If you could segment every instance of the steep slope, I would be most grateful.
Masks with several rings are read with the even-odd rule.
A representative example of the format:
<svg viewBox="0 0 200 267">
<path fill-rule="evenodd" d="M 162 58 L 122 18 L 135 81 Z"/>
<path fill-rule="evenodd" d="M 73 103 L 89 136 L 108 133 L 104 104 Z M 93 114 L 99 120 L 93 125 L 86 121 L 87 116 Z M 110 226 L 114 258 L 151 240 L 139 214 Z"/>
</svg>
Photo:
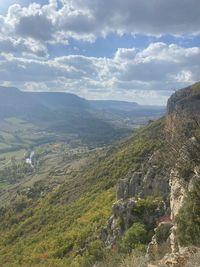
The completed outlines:
<svg viewBox="0 0 200 267">
<path fill-rule="evenodd" d="M 200 211 L 199 205 L 200 195 L 200 159 L 200 102 L 200 83 L 196 83 L 175 93 L 168 101 L 165 127 L 165 131 L 167 135 L 169 149 L 170 165 L 169 179 L 170 191 L 170 203 L 171 213 L 170 215 L 171 221 L 161 223 L 157 228 L 156 233 L 150 244 L 148 253 L 154 264 L 179 267 L 185 266 L 190 258 L 199 251 L 200 243 L 200 225 L 199 221 Z M 160 241 L 157 233 L 163 234 L 167 226 L 170 229 Z M 168 252 L 163 259 L 158 262 L 166 252 Z M 196 266 L 200 264 L 199 260 Z"/>
<path fill-rule="evenodd" d="M 33 198 L 23 193 L 18 193 L 11 206 L 1 209 L 0 240 L 0 263 L 2 267 L 21 266 L 91 266 L 97 259 L 98 261 L 106 255 L 103 242 L 96 237 L 102 233 L 102 228 L 106 223 L 111 214 L 111 208 L 115 198 L 115 185 L 118 179 L 126 176 L 130 172 L 141 169 L 141 163 L 149 160 L 154 152 L 163 145 L 162 131 L 163 127 L 163 119 L 146 127 L 135 135 L 120 143 L 95 155 L 88 165 L 82 168 L 77 172 L 72 172 L 60 186 L 52 191 L 41 197 Z M 156 209 L 157 205 L 147 201 L 141 206 L 149 205 L 152 209 Z M 154 225 L 153 221 L 150 229 L 144 230 L 149 232 L 148 240 L 151 235 L 151 230 Z M 153 196 L 158 195 L 151 189 L 148 194 Z"/>
<path fill-rule="evenodd" d="M 179 134 L 180 136 L 180 132 L 183 131 L 183 136 L 190 137 L 192 136 L 194 130 L 198 130 L 199 126 L 200 104 L 200 83 L 196 83 L 196 84 L 180 90 L 173 94 L 169 100 L 167 106 L 167 107 L 166 130 L 170 133 L 168 134 L 172 136 L 175 134 L 172 133 Z"/>
<path fill-rule="evenodd" d="M 145 253 L 146 247 L 149 261 L 156 266 L 165 265 L 169 266 L 184 267 L 189 257 L 198 251 L 200 237 L 199 218 L 200 214 L 199 205 L 200 166 L 199 157 L 200 153 L 199 108 L 200 82 L 176 93 L 169 99 L 167 117 L 150 124 L 139 131 L 129 138 L 117 144 L 94 153 L 90 161 L 86 164 L 66 175 L 64 180 L 59 186 L 53 187 L 50 191 L 36 197 L 19 190 L 9 206 L 1 209 L 0 216 L 0 263 L 3 267 L 22 266 L 87 267 L 92 266 L 96 262 L 110 257 L 111 252 L 117 257 L 121 257 L 133 251 L 139 253 Z M 156 226 L 155 234 L 153 230 Z"/>
<path fill-rule="evenodd" d="M 153 219 L 156 220 L 156 225 L 155 232 L 147 248 L 147 258 L 150 266 L 169 266 L 173 267 L 196 266 L 200 265 L 199 257 L 200 249 L 200 185 L 200 87 L 200 82 L 174 93 L 168 102 L 163 134 L 165 139 L 161 148 L 156 151 L 148 161 L 142 164 L 142 171 L 147 166 L 147 172 L 140 171 L 134 172 L 118 182 L 117 191 L 117 200 L 113 206 L 112 215 L 103 233 L 104 242 L 109 247 L 115 246 L 122 235 L 121 244 L 123 248 L 133 249 L 133 253 L 137 255 L 137 244 L 136 240 L 140 240 L 142 245 L 145 241 L 145 232 L 141 225 L 137 225 L 138 220 L 149 227 Z M 157 210 L 152 209 L 156 199 L 151 199 L 151 207 L 146 205 L 142 206 L 141 202 L 145 203 L 148 199 L 149 194 L 155 196 L 160 193 L 164 197 L 162 202 L 164 206 L 157 206 Z M 139 265 L 146 266 L 147 262 L 139 262 L 133 257 L 132 262 L 128 263 L 134 267 Z M 115 261 L 107 262 L 101 266 L 116 266 Z M 169 202 L 165 198 L 168 194 Z M 144 199 L 138 199 L 138 195 Z M 168 181 L 168 186 L 164 183 Z"/>
</svg>

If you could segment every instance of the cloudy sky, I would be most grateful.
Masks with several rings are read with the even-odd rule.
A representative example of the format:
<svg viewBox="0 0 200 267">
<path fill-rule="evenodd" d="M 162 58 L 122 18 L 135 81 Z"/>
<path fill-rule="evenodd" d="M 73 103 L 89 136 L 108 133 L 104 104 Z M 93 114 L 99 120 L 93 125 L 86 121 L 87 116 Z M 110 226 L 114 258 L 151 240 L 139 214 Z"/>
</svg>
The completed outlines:
<svg viewBox="0 0 200 267">
<path fill-rule="evenodd" d="M 89 99 L 109 99 L 135 101 L 145 104 L 165 104 L 168 97 L 174 90 L 200 80 L 200 0 L 84 0 L 0 0 L 0 84 L 6 86 L 15 86 L 24 90 L 35 91 L 64 91 L 74 93 Z"/>
</svg>

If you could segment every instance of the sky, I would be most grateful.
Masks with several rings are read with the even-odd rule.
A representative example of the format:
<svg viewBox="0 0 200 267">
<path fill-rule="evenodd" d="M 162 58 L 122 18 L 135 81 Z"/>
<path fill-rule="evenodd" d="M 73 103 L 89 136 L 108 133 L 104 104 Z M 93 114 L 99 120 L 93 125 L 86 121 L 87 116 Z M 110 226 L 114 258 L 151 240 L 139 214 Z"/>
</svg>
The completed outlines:
<svg viewBox="0 0 200 267">
<path fill-rule="evenodd" d="M 194 0 L 84 0 L 0 0 L 0 86 L 14 86 L 22 90 L 31 91 L 43 91 L 70 92 L 89 99 L 107 99 L 131 101 L 135 101 L 141 104 L 160 105 L 166 104 L 168 97 L 176 90 L 200 80 L 200 1 Z"/>
</svg>

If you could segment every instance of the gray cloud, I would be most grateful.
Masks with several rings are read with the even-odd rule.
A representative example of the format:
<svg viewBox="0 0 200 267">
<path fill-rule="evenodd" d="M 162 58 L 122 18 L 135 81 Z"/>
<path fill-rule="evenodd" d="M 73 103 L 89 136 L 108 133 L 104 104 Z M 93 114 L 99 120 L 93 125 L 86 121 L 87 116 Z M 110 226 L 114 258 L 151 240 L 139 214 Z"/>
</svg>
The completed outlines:
<svg viewBox="0 0 200 267">
<path fill-rule="evenodd" d="M 117 50 L 113 58 L 100 58 L 72 55 L 55 58 L 52 54 L 48 58 L 48 44 L 67 43 L 69 38 L 93 42 L 99 36 L 104 36 L 112 32 L 121 34 L 126 33 L 138 33 L 152 35 L 163 35 L 167 34 L 182 35 L 190 35 L 199 34 L 200 16 L 200 2 L 195 0 L 148 0 L 91 0 L 59 0 L 62 5 L 58 7 L 58 1 L 52 0 L 47 4 L 42 6 L 34 3 L 26 7 L 16 4 L 10 7 L 6 16 L 0 16 L 0 82 L 12 84 L 28 90 L 67 90 L 87 97 L 129 99 L 135 97 L 140 100 L 151 99 L 155 102 L 159 100 L 165 101 L 172 88 L 178 88 L 198 80 L 200 75 L 199 65 L 200 59 L 200 47 L 184 48 L 174 44 L 170 45 L 163 43 L 152 43 L 146 48 L 141 50 L 121 48 Z"/>
<path fill-rule="evenodd" d="M 19 21 L 16 24 L 16 34 L 17 34 L 24 37 L 30 37 L 37 40 L 43 41 L 47 41 L 52 39 L 53 33 L 53 28 L 52 21 L 48 18 L 44 16 L 39 14 L 35 14 L 35 15 L 20 17 Z"/>
<path fill-rule="evenodd" d="M 93 40 L 98 36 L 104 36 L 110 32 L 123 33 L 139 33 L 155 35 L 174 34 L 174 35 L 193 34 L 199 34 L 200 16 L 200 2 L 195 0 L 152 0 L 148 1 L 144 0 L 126 0 L 122 1 L 118 0 L 80 0 L 62 1 L 62 6 L 58 9 L 57 1 L 49 1 L 49 4 L 41 6 L 37 4 L 31 4 L 27 7 L 22 7 L 16 4 L 10 7 L 6 17 L 0 17 L 0 21 L 2 21 L 6 32 L 23 37 L 29 37 L 42 42 L 66 42 L 68 38 L 88 40 Z M 0 32 L 3 31 L 3 27 L 0 27 Z"/>
<path fill-rule="evenodd" d="M 194 82 L 199 79 L 200 73 L 199 67 L 200 57 L 200 48 L 185 48 L 175 45 L 169 45 L 162 43 L 154 43 L 149 45 L 146 49 L 136 51 L 135 49 L 118 49 L 113 58 L 100 58 L 80 56 L 67 56 L 44 60 L 19 58 L 6 54 L 2 54 L 0 60 L 0 82 L 6 81 L 16 85 L 19 84 L 25 89 L 44 90 L 65 90 L 92 98 L 97 97 L 110 97 L 115 98 L 124 95 L 124 98 L 132 93 L 132 97 L 139 94 L 137 91 L 142 93 L 141 99 L 144 98 L 144 93 L 152 95 L 152 98 L 159 100 L 158 94 L 162 95 L 162 99 L 167 99 L 167 95 L 169 95 L 174 88 L 179 88 Z M 167 93 L 161 93 L 162 91 Z"/>
<path fill-rule="evenodd" d="M 126 0 L 122 1 L 118 0 L 92 0 L 94 1 L 86 0 L 73 0 L 72 3 L 75 9 L 87 10 L 96 20 L 97 28 L 102 27 L 102 30 L 109 31 L 109 30 L 116 31 L 150 34 L 165 34 L 169 33 L 172 34 L 199 33 L 200 17 L 199 18 L 200 6 L 200 2 L 195 0 L 167 0 L 152 0 L 148 1 L 144 0 Z"/>
<path fill-rule="evenodd" d="M 4 37 L 0 36 L 0 51 L 1 51 L 5 53 L 11 53 L 15 55 L 25 54 L 33 54 L 39 57 L 46 57 L 48 53 L 46 47 L 40 43 L 30 39 L 26 39 L 20 38 L 15 39 L 10 37 Z"/>
<path fill-rule="evenodd" d="M 5 59 L 0 61 L 0 81 L 14 81 L 18 82 L 19 81 L 26 82 L 30 81 L 37 82 L 55 80 L 63 77 L 66 79 L 81 79 L 83 75 L 80 70 L 74 68 L 70 66 L 61 64 L 57 64 L 56 61 L 52 60 L 46 61 L 42 61 L 30 59 L 16 58 L 5 54 Z"/>
</svg>

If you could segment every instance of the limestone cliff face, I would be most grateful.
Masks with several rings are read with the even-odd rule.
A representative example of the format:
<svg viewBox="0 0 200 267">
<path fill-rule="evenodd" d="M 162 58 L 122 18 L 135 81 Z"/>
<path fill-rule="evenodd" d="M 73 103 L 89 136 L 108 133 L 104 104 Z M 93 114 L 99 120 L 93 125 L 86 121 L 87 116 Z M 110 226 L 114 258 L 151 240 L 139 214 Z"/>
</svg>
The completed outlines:
<svg viewBox="0 0 200 267">
<path fill-rule="evenodd" d="M 149 244 L 147 253 L 149 257 L 150 261 L 154 262 L 155 266 L 159 266 L 163 264 L 168 266 L 183 267 L 187 262 L 190 256 L 198 250 L 195 248 L 185 248 L 180 246 L 176 236 L 176 225 L 175 220 L 181 208 L 184 204 L 184 201 L 189 191 L 193 190 L 196 183 L 200 181 L 199 162 L 195 159 L 199 158 L 200 149 L 197 135 L 199 135 L 200 125 L 200 82 L 194 85 L 181 90 L 175 93 L 168 101 L 165 129 L 166 135 L 168 139 L 169 149 L 169 154 L 172 158 L 171 169 L 169 173 L 170 198 L 171 222 L 165 222 L 163 227 L 163 222 L 156 228 L 154 236 L 151 243 Z M 157 230 L 162 232 L 167 229 L 169 229 L 168 233 L 160 243 L 156 234 Z M 163 255 L 159 251 L 165 251 L 166 255 L 161 259 Z M 174 153 L 170 153 L 170 149 L 174 151 Z"/>
<path fill-rule="evenodd" d="M 101 237 L 107 247 L 112 247 L 115 243 L 118 238 L 124 234 L 124 233 L 132 224 L 141 220 L 140 216 L 143 218 L 142 222 L 147 225 L 155 225 L 157 221 L 161 218 L 166 216 L 170 214 L 169 205 L 167 201 L 162 201 L 158 202 L 152 210 L 144 209 L 142 215 L 138 216 L 139 215 L 134 213 L 134 207 L 136 207 L 139 200 L 150 196 L 153 197 L 162 197 L 167 198 L 169 194 L 170 187 L 169 186 L 169 171 L 167 167 L 164 163 L 160 164 L 160 159 L 161 155 L 159 149 L 158 151 L 153 152 L 145 162 L 143 162 L 139 171 L 130 171 L 124 178 L 119 180 L 117 184 L 116 195 L 116 202 L 113 204 L 112 215 L 109 220 L 107 226 L 102 230 Z"/>
<path fill-rule="evenodd" d="M 100 238 L 104 241 L 106 247 L 111 248 L 115 244 L 116 240 L 126 232 L 133 224 L 137 222 L 141 222 L 150 227 L 156 224 L 154 223 L 164 216 L 168 211 L 165 201 L 157 201 L 153 204 L 151 209 L 145 208 L 145 206 L 139 215 L 136 211 L 138 204 L 140 201 L 140 199 L 132 198 L 128 198 L 125 200 L 121 199 L 117 201 L 113 204 L 112 212 L 112 216 L 110 218 L 106 227 L 102 229 Z"/>
<path fill-rule="evenodd" d="M 169 99 L 167 105 L 167 109 L 166 122 L 165 129 L 168 134 L 168 136 L 173 138 L 174 137 L 182 131 L 189 137 L 191 137 L 191 132 L 186 128 L 194 126 L 195 127 L 195 123 L 198 123 L 198 118 L 200 115 L 200 82 L 186 88 L 180 90 L 173 94 Z"/>
<path fill-rule="evenodd" d="M 176 156 L 174 159 L 174 164 L 171 170 L 169 178 L 170 192 L 170 197 L 171 217 L 172 221 L 174 221 L 184 203 L 184 200 L 188 193 L 193 187 L 196 181 L 200 178 L 197 163 L 195 158 L 198 157 L 199 151 L 199 143 L 196 137 L 196 132 L 200 131 L 199 130 L 200 122 L 200 83 L 196 83 L 195 85 L 186 88 L 179 91 L 172 95 L 168 102 L 167 108 L 166 123 L 166 129 L 170 135 L 172 149 L 175 148 L 176 152 Z M 175 232 L 176 225 L 174 225 L 171 237 L 172 248 L 172 252 L 176 252 L 180 248 L 179 243 L 176 247 L 174 244 L 176 239 L 173 233 Z M 190 170 L 185 169 L 187 164 Z"/>
<path fill-rule="evenodd" d="M 113 214 L 109 221 L 107 226 L 102 231 L 102 238 L 107 246 L 110 247 L 115 243 L 116 239 L 120 236 L 139 218 L 133 212 L 135 204 L 137 206 L 137 199 L 151 196 L 155 197 L 160 196 L 165 199 L 169 198 L 170 202 L 169 206 L 164 200 L 151 214 L 146 213 L 144 223 L 158 224 L 151 242 L 148 247 L 147 252 L 150 261 L 154 264 L 167 264 L 167 266 L 182 267 L 185 265 L 190 254 L 198 250 L 185 248 L 181 247 L 176 237 L 176 225 L 175 220 L 182 206 L 187 195 L 195 186 L 196 182 L 200 182 L 200 164 L 196 162 L 196 158 L 200 158 L 200 144 L 199 140 L 200 134 L 200 81 L 199 83 L 181 90 L 172 95 L 168 102 L 165 126 L 163 133 L 166 137 L 165 148 L 153 152 L 141 165 L 140 169 L 136 172 L 129 172 L 126 177 L 119 180 L 117 185 L 116 202 L 113 206 Z"/>
<path fill-rule="evenodd" d="M 165 163 L 160 164 L 161 154 L 159 150 L 153 152 L 150 156 L 141 166 L 140 170 L 138 171 L 129 172 L 125 178 L 119 180 L 117 184 L 117 191 L 116 196 L 117 200 L 125 200 L 129 198 L 135 197 L 139 197 L 144 198 L 148 196 L 156 196 L 154 197 L 163 196 L 168 196 L 169 192 L 169 184 L 168 169 Z"/>
</svg>

